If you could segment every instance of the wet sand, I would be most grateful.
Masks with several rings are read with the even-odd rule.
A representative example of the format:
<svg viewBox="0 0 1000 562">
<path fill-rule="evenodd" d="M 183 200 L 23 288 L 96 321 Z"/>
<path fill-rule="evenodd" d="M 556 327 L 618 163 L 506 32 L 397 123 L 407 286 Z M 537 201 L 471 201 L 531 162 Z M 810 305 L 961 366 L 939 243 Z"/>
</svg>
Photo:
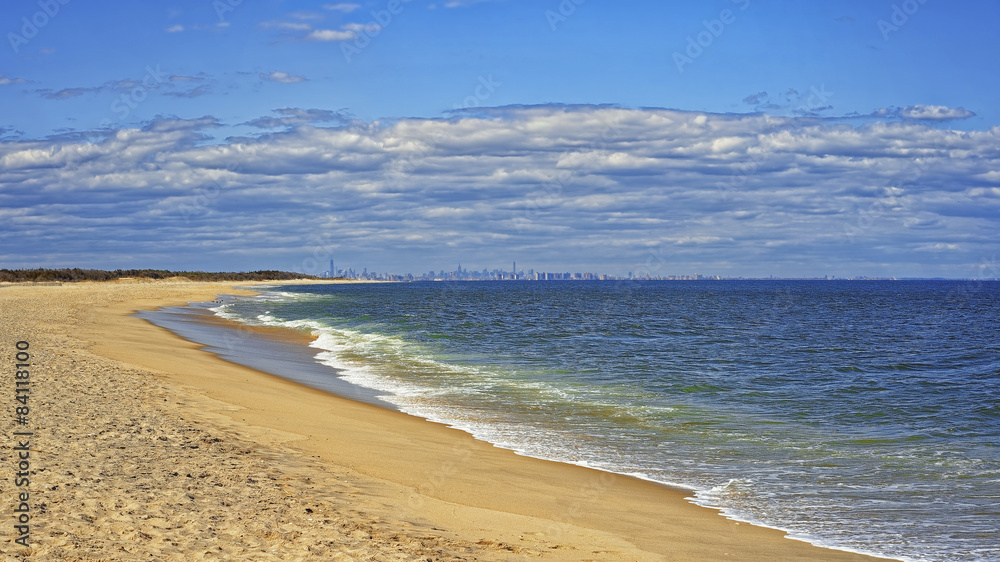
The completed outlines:
<svg viewBox="0 0 1000 562">
<path fill-rule="evenodd" d="M 204 559 L 291 560 L 309 557 L 338 560 L 706 560 L 872 560 L 862 555 L 818 548 L 785 538 L 782 532 L 726 520 L 716 512 L 687 503 L 684 492 L 627 477 L 517 455 L 471 438 L 465 433 L 401 413 L 341 398 L 223 360 L 168 332 L 130 314 L 134 311 L 215 299 L 216 294 L 241 294 L 232 283 L 136 283 L 0 286 L 0 347 L 11 371 L 16 341 L 29 341 L 32 362 L 31 429 L 31 549 L 16 544 L 10 531 L 0 539 L 0 551 L 8 555 L 31 555 L 46 559 Z M 15 502 L 13 449 L 5 446 L 0 453 L 0 497 L 6 505 Z M 15 392 L 9 375 L 0 382 L 0 394 L 9 405 Z M 20 428 L 6 412 L 2 420 L 7 437 Z M 304 334 L 284 333 L 279 337 L 307 339 Z"/>
</svg>

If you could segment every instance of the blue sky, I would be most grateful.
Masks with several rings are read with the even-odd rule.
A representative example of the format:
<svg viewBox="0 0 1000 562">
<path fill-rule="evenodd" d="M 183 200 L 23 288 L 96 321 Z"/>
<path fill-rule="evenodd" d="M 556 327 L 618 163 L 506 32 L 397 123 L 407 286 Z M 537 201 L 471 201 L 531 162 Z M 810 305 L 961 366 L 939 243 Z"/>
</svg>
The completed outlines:
<svg viewBox="0 0 1000 562">
<path fill-rule="evenodd" d="M 1000 212 L 1000 6 L 994 2 L 887 1 L 791 2 L 724 0 L 701 2 L 502 1 L 492 0 L 317 2 L 210 0 L 146 3 L 37 0 L 3 3 L 0 20 L 0 267 L 157 267 L 212 270 L 291 269 L 318 274 L 330 258 L 359 269 L 421 272 L 463 265 L 478 269 L 518 264 L 539 270 L 766 276 L 999 276 L 995 243 Z"/>
</svg>

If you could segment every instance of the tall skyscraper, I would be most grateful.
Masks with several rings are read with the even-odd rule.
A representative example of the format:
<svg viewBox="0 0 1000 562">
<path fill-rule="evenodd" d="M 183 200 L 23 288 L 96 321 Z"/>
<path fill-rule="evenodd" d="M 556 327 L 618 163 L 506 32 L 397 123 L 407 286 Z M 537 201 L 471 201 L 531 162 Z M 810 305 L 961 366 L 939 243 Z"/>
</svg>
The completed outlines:
<svg viewBox="0 0 1000 562">
<path fill-rule="evenodd" d="M 334 265 L 334 261 L 332 258 L 330 261 L 329 277 L 331 278 L 336 277 L 336 271 Z"/>
</svg>

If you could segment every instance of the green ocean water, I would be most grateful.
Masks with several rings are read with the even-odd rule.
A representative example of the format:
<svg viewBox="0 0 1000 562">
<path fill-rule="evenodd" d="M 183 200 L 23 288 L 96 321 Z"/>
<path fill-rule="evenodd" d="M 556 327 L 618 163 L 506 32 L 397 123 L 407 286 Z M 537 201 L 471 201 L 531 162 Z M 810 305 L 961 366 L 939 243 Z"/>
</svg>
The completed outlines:
<svg viewBox="0 0 1000 562">
<path fill-rule="evenodd" d="M 1000 283 L 968 281 L 833 282 L 777 281 L 636 282 L 631 281 L 371 284 L 275 287 L 256 298 L 234 300 L 213 308 L 218 314 L 245 322 L 299 327 L 317 332 L 314 360 L 329 367 L 329 376 L 369 389 L 403 411 L 458 427 L 486 441 L 528 455 L 589 466 L 689 488 L 694 502 L 723 509 L 728 517 L 780 528 L 815 544 L 912 560 L 1000 560 Z"/>
</svg>

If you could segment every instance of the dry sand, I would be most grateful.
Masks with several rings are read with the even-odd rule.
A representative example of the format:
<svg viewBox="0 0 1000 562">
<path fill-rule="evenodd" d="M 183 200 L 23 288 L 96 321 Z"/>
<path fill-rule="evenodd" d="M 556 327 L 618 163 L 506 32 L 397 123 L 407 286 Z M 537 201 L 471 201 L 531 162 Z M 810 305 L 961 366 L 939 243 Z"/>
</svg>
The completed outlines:
<svg viewBox="0 0 1000 562">
<path fill-rule="evenodd" d="M 347 400 L 221 360 L 192 344 L 129 314 L 132 310 L 210 300 L 221 293 L 239 293 L 233 284 L 141 282 L 0 286 L 0 420 L 7 443 L 0 450 L 0 505 L 9 517 L 0 534 L 0 550 L 8 559 L 87 560 L 291 559 L 367 560 L 871 560 L 864 556 L 819 548 L 784 538 L 780 531 L 736 523 L 684 500 L 685 493 L 650 483 L 573 466 L 522 457 L 475 440 L 465 433 L 399 413 Z M 13 484 L 17 463 L 13 431 L 31 429 L 30 549 L 14 543 L 12 512 L 19 489 Z M 13 374 L 17 341 L 29 341 L 32 366 L 29 425 L 16 425 Z"/>
</svg>

